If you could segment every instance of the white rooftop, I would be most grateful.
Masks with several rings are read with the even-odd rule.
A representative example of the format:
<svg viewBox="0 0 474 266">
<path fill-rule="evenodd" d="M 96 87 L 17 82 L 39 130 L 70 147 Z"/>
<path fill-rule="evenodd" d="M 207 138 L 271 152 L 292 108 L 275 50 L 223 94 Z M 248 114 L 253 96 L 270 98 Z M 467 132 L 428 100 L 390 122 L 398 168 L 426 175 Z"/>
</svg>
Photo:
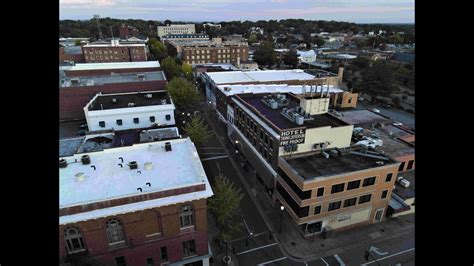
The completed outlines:
<svg viewBox="0 0 474 266">
<path fill-rule="evenodd" d="M 139 68 L 157 68 L 161 67 L 159 61 L 140 61 L 136 62 L 123 62 L 101 63 L 80 63 L 73 65 L 75 66 L 62 67 L 63 70 L 73 71 L 88 70 L 93 70 L 112 69 L 116 69 Z"/>
<path fill-rule="evenodd" d="M 261 82 L 274 81 L 297 80 L 310 80 L 315 79 L 315 76 L 307 73 L 300 69 L 293 69 L 291 70 L 275 70 L 253 71 L 235 71 L 217 72 L 207 73 L 208 76 L 213 80 L 216 85 L 225 84 L 244 82 Z"/>
<path fill-rule="evenodd" d="M 261 84 L 253 85 L 248 85 L 235 84 L 231 85 L 220 85 L 216 87 L 227 96 L 236 95 L 234 94 L 252 93 L 256 94 L 261 93 L 285 93 L 302 94 L 304 88 L 305 93 L 316 92 L 314 91 L 321 92 L 321 86 L 317 86 L 317 88 L 315 91 L 315 86 L 312 87 L 308 85 L 307 86 L 301 85 L 274 84 L 270 84 L 260 85 Z M 329 93 L 339 93 L 345 91 L 330 84 L 329 89 Z M 325 93 L 327 90 L 329 86 L 325 85 L 323 87 Z M 227 86 L 231 90 L 225 89 Z"/>
<path fill-rule="evenodd" d="M 89 153 L 91 162 L 88 166 L 81 163 L 81 154 L 63 158 L 68 162 L 67 168 L 60 168 L 60 208 L 68 207 L 126 197 L 147 193 L 202 184 L 206 185 L 206 190 L 146 201 L 139 202 L 60 217 L 60 224 L 68 223 L 156 207 L 209 197 L 213 194 L 195 147 L 189 138 L 138 144 L 132 146 L 107 149 L 99 152 Z M 131 161 L 137 161 L 138 169 L 131 170 L 127 164 Z M 172 151 L 166 152 L 164 147 L 166 142 L 170 142 L 172 146 Z M 77 174 L 82 172 L 85 177 L 82 181 L 78 181 Z M 147 162 L 151 162 L 151 170 L 144 167 Z M 119 157 L 123 158 L 123 168 L 118 165 L 121 161 Z M 136 188 L 142 188 L 144 192 L 139 192 Z M 147 181 L 151 183 L 151 187 L 146 186 Z M 96 166 L 95 170 L 90 166 Z"/>
</svg>

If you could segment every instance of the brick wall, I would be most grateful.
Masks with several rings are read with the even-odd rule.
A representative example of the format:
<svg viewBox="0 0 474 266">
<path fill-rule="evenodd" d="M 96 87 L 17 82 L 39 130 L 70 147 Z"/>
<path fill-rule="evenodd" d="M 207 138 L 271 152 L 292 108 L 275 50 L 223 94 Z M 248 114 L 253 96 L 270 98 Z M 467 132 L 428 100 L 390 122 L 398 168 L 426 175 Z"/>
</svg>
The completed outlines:
<svg viewBox="0 0 474 266">
<path fill-rule="evenodd" d="M 109 84 L 94 86 L 76 87 L 60 88 L 59 92 L 60 104 L 59 108 L 60 117 L 60 121 L 64 121 L 78 119 L 85 119 L 83 108 L 98 92 L 108 93 L 134 92 L 160 90 L 164 90 L 167 83 L 164 79 L 157 81 L 149 81 L 126 83 Z"/>
<path fill-rule="evenodd" d="M 109 75 L 112 73 L 139 73 L 148 72 L 159 71 L 160 69 L 161 68 L 152 67 L 148 68 L 137 68 L 115 69 L 111 69 L 89 70 L 79 70 L 71 71 L 65 70 L 64 72 L 66 77 L 87 76 Z"/>
<path fill-rule="evenodd" d="M 127 46 L 117 46 L 91 47 L 83 46 L 83 52 L 86 63 L 116 62 L 124 62 L 143 61 L 147 61 L 146 51 L 145 47 Z"/>
</svg>

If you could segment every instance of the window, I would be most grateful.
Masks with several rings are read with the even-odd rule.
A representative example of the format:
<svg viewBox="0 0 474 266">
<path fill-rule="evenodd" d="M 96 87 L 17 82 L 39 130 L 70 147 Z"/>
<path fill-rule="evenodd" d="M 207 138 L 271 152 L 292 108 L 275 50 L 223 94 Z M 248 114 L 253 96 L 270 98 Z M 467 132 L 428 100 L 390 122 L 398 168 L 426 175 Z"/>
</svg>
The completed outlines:
<svg viewBox="0 0 474 266">
<path fill-rule="evenodd" d="M 168 261 L 167 254 L 167 248 L 168 247 L 165 246 L 161 247 L 160 251 L 162 252 L 160 252 L 161 258 L 161 262 L 164 263 L 162 262 L 166 262 Z"/>
<path fill-rule="evenodd" d="M 105 127 L 105 121 L 99 121 L 99 126 L 101 127 Z"/>
<path fill-rule="evenodd" d="M 188 241 L 184 241 L 183 244 L 183 256 L 185 257 L 190 256 L 195 254 L 195 242 L 194 240 L 190 240 Z"/>
<path fill-rule="evenodd" d="M 411 170 L 413 168 L 414 160 L 410 160 L 407 166 L 407 169 L 405 170 Z"/>
<path fill-rule="evenodd" d="M 386 182 L 390 182 L 392 178 L 393 174 L 394 173 L 388 173 L 386 177 L 385 183 Z"/>
<path fill-rule="evenodd" d="M 347 190 L 349 190 L 356 189 L 360 187 L 360 182 L 362 181 L 358 180 L 354 180 L 356 181 L 351 181 L 348 183 Z"/>
<path fill-rule="evenodd" d="M 375 184 L 375 181 L 376 177 L 371 177 L 364 179 L 363 186 L 363 187 L 370 186 Z"/>
<path fill-rule="evenodd" d="M 119 256 L 121 257 L 117 257 L 115 258 L 116 264 L 118 266 L 126 266 L 126 264 L 125 257 L 123 256 Z"/>
<path fill-rule="evenodd" d="M 268 141 L 268 136 L 266 133 L 264 137 L 264 142 L 267 143 Z"/>
<path fill-rule="evenodd" d="M 146 261 L 146 265 L 149 266 L 153 266 L 154 265 L 153 262 L 153 258 L 147 258 Z"/>
<path fill-rule="evenodd" d="M 332 194 L 336 193 L 341 192 L 345 189 L 344 188 L 345 183 L 340 183 L 342 184 L 337 184 L 332 186 L 331 193 Z"/>
<path fill-rule="evenodd" d="M 338 202 L 333 202 L 329 204 L 328 209 L 328 211 L 330 211 L 334 210 L 339 209 L 341 205 L 341 201 L 336 201 Z"/>
<path fill-rule="evenodd" d="M 389 190 L 384 190 L 382 193 L 381 199 L 382 198 L 383 199 L 387 197 L 388 191 Z"/>
<path fill-rule="evenodd" d="M 168 122 L 171 118 L 171 115 L 167 114 L 165 117 L 165 118 Z"/>
<path fill-rule="evenodd" d="M 133 121 L 136 125 L 137 124 L 139 123 L 139 118 L 134 118 Z"/>
<path fill-rule="evenodd" d="M 321 187 L 317 189 L 317 197 L 319 197 L 323 196 L 324 192 L 324 187 Z"/>
<path fill-rule="evenodd" d="M 111 244 L 124 241 L 124 238 L 123 229 L 120 221 L 116 219 L 111 219 L 107 221 L 106 226 L 107 235 L 109 243 L 110 244 Z"/>
<path fill-rule="evenodd" d="M 399 167 L 398 171 L 400 172 L 403 171 L 405 164 L 405 162 L 402 162 Z"/>
<path fill-rule="evenodd" d="M 78 228 L 72 227 L 70 227 L 65 230 L 65 238 L 67 246 L 69 253 L 78 252 L 86 249 L 83 241 L 82 236 Z"/>
<path fill-rule="evenodd" d="M 352 99 L 353 98 L 349 98 L 348 101 L 349 105 L 351 103 Z"/>
<path fill-rule="evenodd" d="M 357 198 L 356 197 L 354 198 L 346 199 L 344 202 L 344 207 L 354 206 L 356 203 Z"/>
<path fill-rule="evenodd" d="M 320 213 L 321 211 L 321 205 L 317 206 L 316 206 L 314 210 L 314 213 L 315 215 Z"/>
<path fill-rule="evenodd" d="M 155 122 L 155 116 L 150 116 L 149 120 L 150 118 L 150 122 Z"/>
<path fill-rule="evenodd" d="M 193 226 L 193 209 L 192 205 L 187 205 L 182 207 L 180 216 L 181 228 L 192 226 Z"/>
<path fill-rule="evenodd" d="M 362 196 L 359 198 L 359 204 L 365 203 L 370 201 L 371 199 L 371 194 L 366 195 Z"/>
</svg>

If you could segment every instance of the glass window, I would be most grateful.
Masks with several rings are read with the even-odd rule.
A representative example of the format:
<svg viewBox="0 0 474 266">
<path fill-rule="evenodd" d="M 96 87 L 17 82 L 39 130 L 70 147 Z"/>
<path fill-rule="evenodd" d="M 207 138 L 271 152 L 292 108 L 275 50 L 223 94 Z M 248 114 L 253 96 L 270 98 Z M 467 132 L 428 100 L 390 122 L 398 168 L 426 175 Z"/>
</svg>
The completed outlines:
<svg viewBox="0 0 474 266">
<path fill-rule="evenodd" d="M 167 248 L 168 247 L 165 246 L 161 247 L 160 251 L 162 252 L 160 252 L 161 258 L 161 262 L 164 263 L 162 262 L 166 262 L 168 261 L 167 252 Z"/>
<path fill-rule="evenodd" d="M 338 192 L 342 192 L 344 189 L 345 183 L 341 183 L 339 184 L 333 185 L 331 190 L 331 194 L 338 193 Z"/>
<path fill-rule="evenodd" d="M 182 207 L 180 216 L 181 228 L 192 226 L 193 226 L 193 209 L 192 205 L 187 205 Z"/>
<path fill-rule="evenodd" d="M 149 266 L 153 266 L 154 265 L 153 262 L 153 258 L 147 258 L 146 261 L 146 265 Z"/>
<path fill-rule="evenodd" d="M 317 197 L 319 197 L 323 196 L 324 192 L 324 187 L 321 187 L 317 189 Z"/>
<path fill-rule="evenodd" d="M 371 194 L 366 195 L 362 196 L 359 198 L 359 204 L 365 203 L 370 201 L 371 199 Z"/>
<path fill-rule="evenodd" d="M 85 247 L 82 236 L 78 228 L 74 227 L 70 227 L 65 230 L 65 238 L 67 249 L 69 253 L 79 252 L 80 251 L 85 250 Z"/>
<path fill-rule="evenodd" d="M 321 205 L 317 206 L 316 206 L 314 210 L 314 213 L 315 215 L 320 213 L 321 211 Z"/>
<path fill-rule="evenodd" d="M 105 127 L 105 121 L 99 121 L 99 126 L 101 127 Z"/>
<path fill-rule="evenodd" d="M 354 198 L 346 199 L 344 202 L 344 207 L 354 206 L 356 203 L 357 198 L 355 196 Z"/>
<path fill-rule="evenodd" d="M 371 177 L 364 179 L 363 183 L 363 187 L 370 186 L 375 184 L 375 181 L 376 177 Z"/>
<path fill-rule="evenodd" d="M 394 173 L 388 173 L 386 177 L 385 183 L 386 182 L 390 182 L 392 178 L 393 174 Z"/>
<path fill-rule="evenodd" d="M 155 116 L 150 116 L 150 122 L 155 122 Z"/>
<path fill-rule="evenodd" d="M 360 187 L 360 182 L 362 181 L 358 180 L 354 180 L 356 181 L 351 181 L 348 183 L 347 190 L 349 190 L 356 189 Z"/>
<path fill-rule="evenodd" d="M 115 258 L 116 264 L 118 266 L 126 266 L 126 264 L 125 257 L 123 256 L 119 256 L 121 257 L 117 257 Z"/>
<path fill-rule="evenodd" d="M 388 191 L 389 190 L 384 190 L 382 193 L 381 199 L 382 198 L 383 199 L 387 197 Z"/>
<path fill-rule="evenodd" d="M 165 118 L 168 122 L 171 118 L 171 115 L 167 114 L 165 117 Z"/>
<path fill-rule="evenodd" d="M 336 201 L 338 202 L 333 202 L 329 204 L 328 209 L 328 211 L 330 211 L 334 210 L 339 209 L 341 205 L 341 201 Z"/>
<path fill-rule="evenodd" d="M 184 241 L 183 244 L 183 256 L 185 257 L 193 255 L 196 253 L 195 248 L 195 242 L 194 240 L 190 240 L 188 241 Z"/>
<path fill-rule="evenodd" d="M 108 240 L 110 244 L 118 242 L 124 241 L 124 237 L 123 230 L 121 223 L 118 219 L 111 219 L 107 221 L 106 226 Z"/>
<path fill-rule="evenodd" d="M 139 118 L 134 118 L 133 121 L 136 125 L 137 124 L 139 123 Z"/>
</svg>

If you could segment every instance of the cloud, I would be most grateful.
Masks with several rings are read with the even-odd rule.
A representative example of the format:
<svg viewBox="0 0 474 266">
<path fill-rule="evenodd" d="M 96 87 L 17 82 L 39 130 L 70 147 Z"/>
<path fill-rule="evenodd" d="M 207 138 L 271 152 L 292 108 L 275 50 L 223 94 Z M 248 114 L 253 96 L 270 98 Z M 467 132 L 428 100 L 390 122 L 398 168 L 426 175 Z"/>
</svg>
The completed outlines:
<svg viewBox="0 0 474 266">
<path fill-rule="evenodd" d="M 117 2 L 114 0 L 60 0 L 60 7 L 63 8 L 92 8 L 105 7 L 109 7 L 116 6 Z"/>
</svg>

